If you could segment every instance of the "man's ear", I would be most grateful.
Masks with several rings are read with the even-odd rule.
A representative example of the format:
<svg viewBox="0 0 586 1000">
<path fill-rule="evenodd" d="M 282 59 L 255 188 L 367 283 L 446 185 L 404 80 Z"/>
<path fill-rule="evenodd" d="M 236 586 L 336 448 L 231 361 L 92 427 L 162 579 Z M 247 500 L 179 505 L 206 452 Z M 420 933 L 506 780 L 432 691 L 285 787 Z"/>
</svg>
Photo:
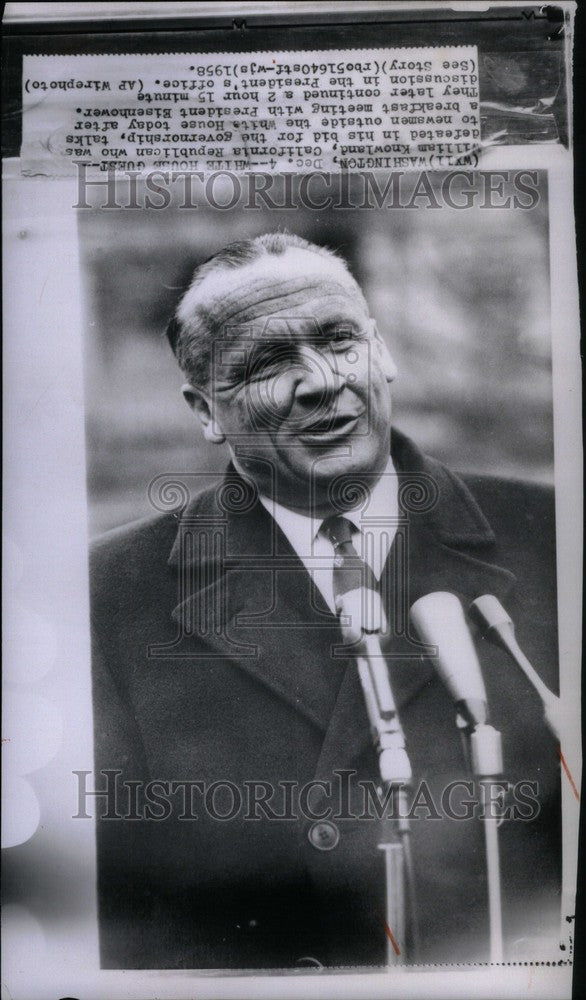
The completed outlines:
<svg viewBox="0 0 586 1000">
<path fill-rule="evenodd" d="M 225 436 L 222 430 L 213 418 L 210 400 L 206 393 L 200 389 L 191 385 L 190 383 L 185 383 L 182 388 L 183 395 L 187 403 L 201 423 L 204 437 L 208 441 L 215 444 L 221 444 L 225 442 Z"/>
<path fill-rule="evenodd" d="M 398 373 L 398 369 L 386 344 L 379 332 L 375 322 L 373 321 L 372 331 L 374 335 L 375 343 L 375 356 L 379 361 L 386 380 L 390 383 L 394 381 Z"/>
</svg>

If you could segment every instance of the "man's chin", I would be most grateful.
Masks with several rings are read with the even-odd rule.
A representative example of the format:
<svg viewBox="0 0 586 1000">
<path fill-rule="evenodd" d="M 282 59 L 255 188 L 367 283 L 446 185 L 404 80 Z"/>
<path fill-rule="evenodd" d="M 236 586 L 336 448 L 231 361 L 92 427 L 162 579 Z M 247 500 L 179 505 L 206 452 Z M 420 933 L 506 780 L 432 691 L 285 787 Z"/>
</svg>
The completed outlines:
<svg viewBox="0 0 586 1000">
<path fill-rule="evenodd" d="M 382 471 L 388 459 L 388 452 L 381 454 L 379 450 L 364 449 L 352 443 L 346 444 L 337 448 L 328 449 L 327 453 L 316 454 L 312 468 L 313 476 L 316 482 L 320 481 L 330 482 L 334 476 L 339 475 L 364 476 L 368 479 Z"/>
<path fill-rule="evenodd" d="M 295 481 L 295 491 L 301 499 L 302 492 L 310 503 L 327 504 L 340 494 L 344 493 L 354 485 L 362 483 L 366 489 L 372 488 L 373 481 L 384 469 L 388 456 L 381 462 L 380 456 L 353 455 L 351 450 L 347 446 L 316 457 L 310 469 L 299 469 Z"/>
</svg>

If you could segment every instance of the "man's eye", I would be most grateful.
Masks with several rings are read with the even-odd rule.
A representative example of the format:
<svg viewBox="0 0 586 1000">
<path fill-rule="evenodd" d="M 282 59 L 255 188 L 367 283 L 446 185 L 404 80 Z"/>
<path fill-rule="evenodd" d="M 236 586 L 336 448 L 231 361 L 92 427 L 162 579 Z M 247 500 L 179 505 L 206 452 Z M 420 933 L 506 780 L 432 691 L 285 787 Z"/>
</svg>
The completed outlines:
<svg viewBox="0 0 586 1000">
<path fill-rule="evenodd" d="M 361 339 L 358 334 L 347 331 L 337 331 L 332 337 L 329 342 L 329 346 L 336 351 L 341 351 L 347 349 Z"/>
<path fill-rule="evenodd" d="M 284 358 L 268 357 L 258 358 L 249 364 L 246 373 L 246 381 L 269 379 L 279 374 L 285 369 L 287 362 Z M 290 357 L 288 362 L 291 363 Z"/>
<path fill-rule="evenodd" d="M 257 365 L 248 373 L 246 381 L 248 382 L 255 381 L 260 381 L 272 378 L 281 373 L 283 369 L 282 366 L 275 363 L 266 363 L 261 365 Z"/>
<path fill-rule="evenodd" d="M 299 357 L 299 352 L 296 345 L 288 342 L 281 342 L 276 344 L 268 344 L 252 352 L 247 359 L 246 373 L 248 379 L 269 378 L 280 374 L 298 361 Z"/>
</svg>

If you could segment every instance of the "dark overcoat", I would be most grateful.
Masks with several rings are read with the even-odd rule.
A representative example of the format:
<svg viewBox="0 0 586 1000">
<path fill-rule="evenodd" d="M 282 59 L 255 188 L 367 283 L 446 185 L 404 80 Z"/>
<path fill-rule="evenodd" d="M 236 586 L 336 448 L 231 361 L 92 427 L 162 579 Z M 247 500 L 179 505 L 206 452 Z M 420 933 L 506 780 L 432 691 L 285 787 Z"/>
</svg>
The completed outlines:
<svg viewBox="0 0 586 1000">
<path fill-rule="evenodd" d="M 306 965 L 379 967 L 385 960 L 386 935 L 379 820 L 361 781 L 376 781 L 377 765 L 354 661 L 343 654 L 339 626 L 307 572 L 263 506 L 232 469 L 220 487 L 204 490 L 182 509 L 116 530 L 97 542 L 92 557 L 92 595 L 96 788 L 110 788 L 111 796 L 97 802 L 98 883 L 102 965 L 108 968 L 298 968 Z M 477 816 L 455 820 L 442 806 L 442 793 L 452 782 L 469 778 L 452 702 L 404 621 L 409 603 L 428 591 L 447 590 L 460 595 L 464 604 L 483 593 L 496 594 L 515 619 L 519 641 L 549 686 L 555 689 L 557 674 L 556 587 L 553 496 L 546 488 L 486 477 L 457 477 L 397 433 L 391 447 L 399 477 L 400 523 L 384 577 L 392 635 L 387 644 L 392 682 L 421 803 L 412 821 L 420 943 L 418 962 L 487 961 L 488 925 L 482 825 Z M 557 935 L 560 904 L 560 768 L 556 743 L 545 728 L 539 699 L 501 651 L 477 638 L 493 724 L 502 732 L 510 814 L 500 829 L 506 959 L 531 958 L 542 937 Z M 457 785 L 450 799 L 452 810 L 467 816 L 478 789 Z M 331 825 L 315 828 L 322 815 Z"/>
</svg>

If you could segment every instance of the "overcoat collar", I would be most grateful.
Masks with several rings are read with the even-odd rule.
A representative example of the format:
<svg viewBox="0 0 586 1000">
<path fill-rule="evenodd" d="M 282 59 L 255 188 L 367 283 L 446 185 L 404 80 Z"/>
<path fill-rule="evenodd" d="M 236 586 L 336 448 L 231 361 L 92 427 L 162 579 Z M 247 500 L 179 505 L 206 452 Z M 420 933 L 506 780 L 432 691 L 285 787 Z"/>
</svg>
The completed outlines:
<svg viewBox="0 0 586 1000">
<path fill-rule="evenodd" d="M 332 660 L 331 649 L 342 642 L 338 624 L 294 550 L 249 485 L 231 466 L 219 486 L 201 494 L 183 511 L 169 563 L 178 570 L 179 599 L 172 615 L 184 631 L 197 634 L 210 656 L 228 658 L 283 698 L 330 735 L 355 711 L 355 698 L 360 696 L 352 663 L 342 658 Z M 408 564 L 409 603 L 428 591 L 445 590 L 457 593 L 467 602 L 485 592 L 504 598 L 514 584 L 514 576 L 495 562 L 497 545 L 494 533 L 464 482 L 437 461 L 424 455 L 408 438 L 393 431 L 391 449 L 399 480 L 399 504 L 403 515 Z M 431 668 L 425 661 L 399 658 L 391 665 L 392 682 L 399 709 L 430 682 Z M 357 748 L 362 738 L 357 732 Z"/>
<path fill-rule="evenodd" d="M 468 546 L 485 546 L 495 542 L 494 532 L 462 479 L 432 457 L 426 455 L 407 437 L 394 429 L 391 438 L 391 451 L 399 480 L 401 508 L 407 514 L 418 515 L 418 521 L 433 533 L 439 543 L 456 548 Z M 292 551 L 273 520 L 264 509 L 249 482 L 243 479 L 230 463 L 222 482 L 217 487 L 204 491 L 195 497 L 182 513 L 179 531 L 169 557 L 170 566 L 178 566 L 181 549 L 181 524 L 199 522 L 208 524 L 215 521 L 226 526 L 227 556 L 233 557 L 281 552 L 289 555 Z"/>
</svg>

